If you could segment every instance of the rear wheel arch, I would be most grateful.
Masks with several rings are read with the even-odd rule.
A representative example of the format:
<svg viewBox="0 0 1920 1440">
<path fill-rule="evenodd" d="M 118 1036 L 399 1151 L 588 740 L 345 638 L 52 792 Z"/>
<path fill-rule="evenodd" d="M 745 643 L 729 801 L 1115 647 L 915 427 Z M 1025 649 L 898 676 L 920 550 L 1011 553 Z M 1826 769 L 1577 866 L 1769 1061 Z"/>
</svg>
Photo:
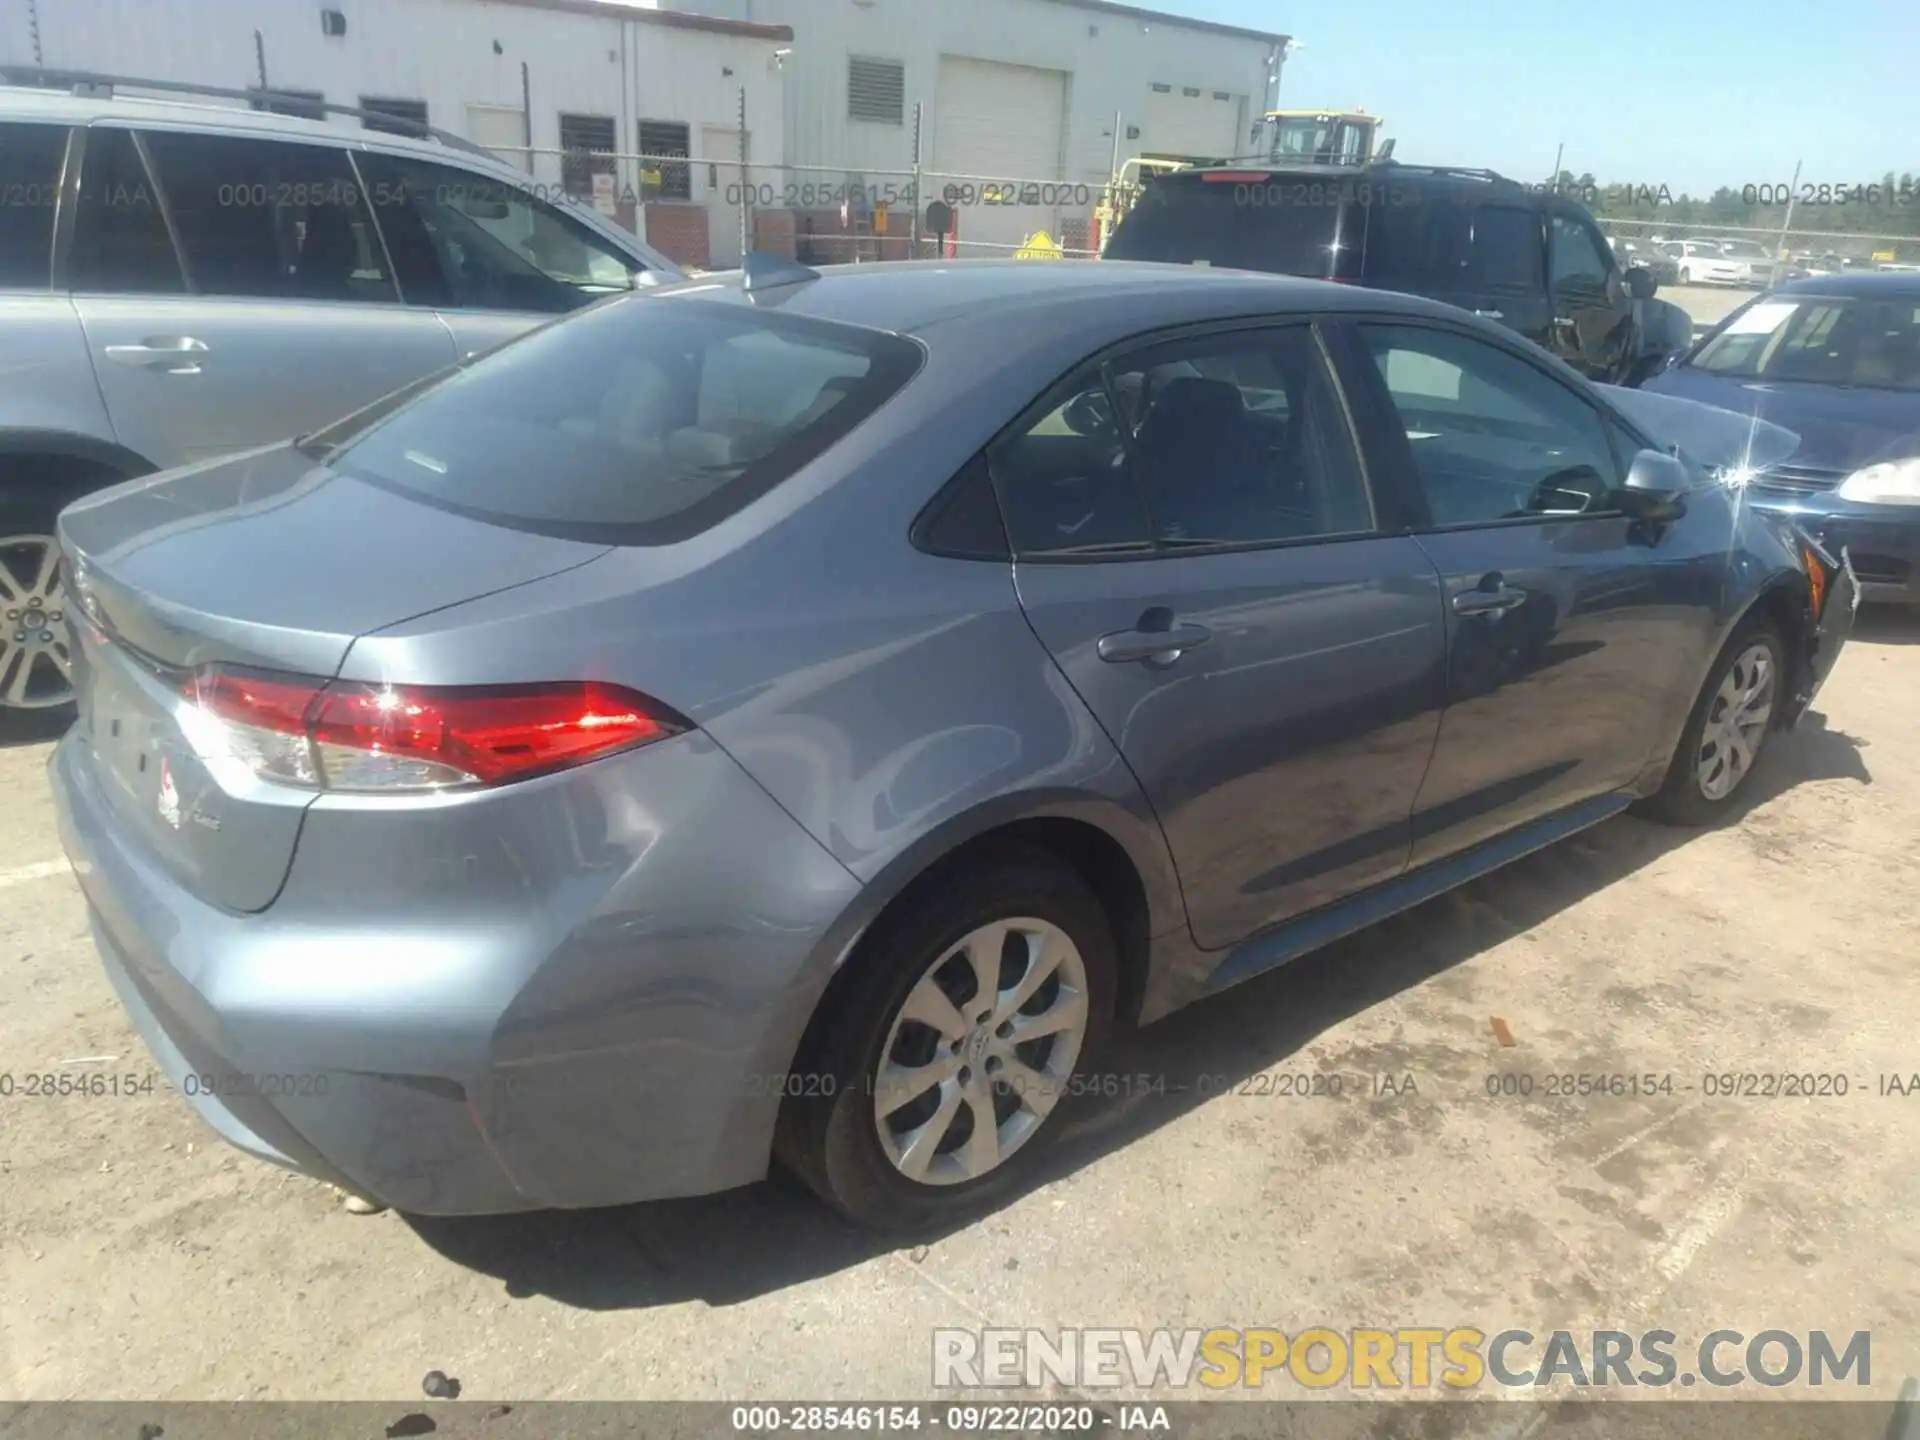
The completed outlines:
<svg viewBox="0 0 1920 1440">
<path fill-rule="evenodd" d="M 873 961 L 872 936 L 888 921 L 957 874 L 1015 851 L 1041 855 L 1072 870 L 1098 898 L 1114 932 L 1120 971 L 1114 1019 L 1127 1024 L 1138 1014 L 1148 978 L 1151 936 L 1182 919 L 1165 912 L 1165 896 L 1156 903 L 1150 875 L 1144 873 L 1138 858 L 1111 830 L 1085 817 L 1044 811 L 945 832 L 926 850 L 916 847 L 868 884 L 869 916 L 829 978 L 813 1008 L 789 1069 L 804 1074 L 811 1066 L 824 1030 L 849 989 L 858 986 Z"/>
<path fill-rule="evenodd" d="M 31 512 L 36 503 L 55 498 L 61 505 L 83 493 L 156 472 L 157 467 L 136 453 L 117 444 L 77 433 L 39 430 L 0 430 L 0 507 L 10 514 Z"/>
</svg>

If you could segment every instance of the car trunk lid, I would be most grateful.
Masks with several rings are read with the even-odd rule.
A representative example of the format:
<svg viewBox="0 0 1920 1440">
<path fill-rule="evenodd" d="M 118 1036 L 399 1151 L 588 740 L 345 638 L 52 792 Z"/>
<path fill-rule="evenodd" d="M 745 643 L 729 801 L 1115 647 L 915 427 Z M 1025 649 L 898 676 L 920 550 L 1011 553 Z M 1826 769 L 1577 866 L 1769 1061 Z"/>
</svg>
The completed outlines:
<svg viewBox="0 0 1920 1440">
<path fill-rule="evenodd" d="M 356 637 L 392 624 L 583 564 L 607 552 L 604 545 L 530 534 L 453 515 L 338 473 L 288 445 L 133 482 L 70 506 L 59 523 L 69 582 L 78 732 L 116 816 L 198 897 L 235 911 L 258 911 L 271 903 L 284 880 L 312 792 L 262 780 L 227 754 L 189 696 L 191 673 L 210 664 L 331 678 Z"/>
</svg>

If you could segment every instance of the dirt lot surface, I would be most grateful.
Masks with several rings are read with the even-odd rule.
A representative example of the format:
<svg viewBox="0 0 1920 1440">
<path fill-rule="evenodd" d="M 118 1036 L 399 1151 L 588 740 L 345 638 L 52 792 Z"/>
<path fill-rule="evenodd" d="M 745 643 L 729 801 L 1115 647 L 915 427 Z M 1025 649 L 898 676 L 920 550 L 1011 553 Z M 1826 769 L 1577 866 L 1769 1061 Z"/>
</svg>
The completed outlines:
<svg viewBox="0 0 1920 1440">
<path fill-rule="evenodd" d="M 1884 1077 L 1919 1072 L 1920 617 L 1868 615 L 1808 723 L 1775 743 L 1748 814 L 1723 830 L 1687 836 L 1624 817 L 1145 1032 L 1115 1068 L 1164 1076 L 1169 1089 L 1091 1115 L 1050 1181 L 991 1218 L 920 1248 L 889 1250 L 850 1233 L 784 1186 L 616 1211 L 458 1222 L 349 1215 L 324 1188 L 228 1152 L 174 1094 L 0 1100 L 0 1398 L 413 1398 L 429 1369 L 460 1379 L 464 1398 L 928 1397 L 934 1326 L 1455 1326 L 1677 1331 L 1682 1359 L 1712 1329 L 1872 1332 L 1871 1394 L 1890 1397 L 1920 1363 L 1920 1097 L 1883 1094 Z M 45 738 L 0 750 L 0 1075 L 152 1072 L 95 962 L 75 881 L 60 862 L 43 771 Z M 1703 1075 L 1844 1077 L 1847 1093 L 1794 1099 L 1709 1097 Z M 1551 1074 L 1671 1075 L 1673 1094 L 1547 1098 Z M 1271 1076 L 1339 1073 L 1341 1097 L 1283 1097 Z M 1533 1076 L 1532 1096 L 1489 1096 L 1487 1076 Z M 1281 1374 L 1270 1393 L 1303 1394 Z"/>
<path fill-rule="evenodd" d="M 1688 313 L 1697 327 L 1714 324 L 1754 297 L 1756 292 L 1750 289 L 1701 284 L 1661 286 L 1656 298 L 1676 305 Z"/>
</svg>

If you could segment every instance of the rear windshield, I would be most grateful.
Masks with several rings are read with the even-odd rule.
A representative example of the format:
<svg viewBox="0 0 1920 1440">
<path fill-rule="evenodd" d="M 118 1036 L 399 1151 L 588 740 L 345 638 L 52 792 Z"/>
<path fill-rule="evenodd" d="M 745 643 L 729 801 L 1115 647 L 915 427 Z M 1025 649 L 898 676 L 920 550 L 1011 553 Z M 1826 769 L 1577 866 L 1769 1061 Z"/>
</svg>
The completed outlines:
<svg viewBox="0 0 1920 1440">
<path fill-rule="evenodd" d="M 1331 273 L 1346 184 L 1275 175 L 1251 181 L 1222 181 L 1183 177 L 1154 181 L 1120 224 L 1103 252 L 1108 259 L 1192 263 L 1200 260 L 1216 266 L 1325 278 Z"/>
<path fill-rule="evenodd" d="M 611 300 L 542 327 L 419 390 L 378 404 L 301 444 L 347 474 L 474 518 L 550 535 L 613 544 L 666 544 L 700 533 L 763 494 L 844 436 L 898 390 L 919 367 L 920 349 L 899 336 L 664 294 Z"/>
</svg>

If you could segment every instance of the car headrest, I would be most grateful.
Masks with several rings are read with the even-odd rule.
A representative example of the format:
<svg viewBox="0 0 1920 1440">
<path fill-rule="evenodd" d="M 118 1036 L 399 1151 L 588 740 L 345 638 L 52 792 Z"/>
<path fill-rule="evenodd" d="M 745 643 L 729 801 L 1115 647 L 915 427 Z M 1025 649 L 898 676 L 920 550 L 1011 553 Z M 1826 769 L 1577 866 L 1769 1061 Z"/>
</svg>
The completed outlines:
<svg viewBox="0 0 1920 1440">
<path fill-rule="evenodd" d="M 1168 382 L 1155 398 L 1142 429 L 1143 440 L 1153 434 L 1190 431 L 1195 427 L 1237 424 L 1245 415 L 1244 397 L 1239 387 L 1230 381 L 1199 377 L 1179 377 Z"/>
</svg>

